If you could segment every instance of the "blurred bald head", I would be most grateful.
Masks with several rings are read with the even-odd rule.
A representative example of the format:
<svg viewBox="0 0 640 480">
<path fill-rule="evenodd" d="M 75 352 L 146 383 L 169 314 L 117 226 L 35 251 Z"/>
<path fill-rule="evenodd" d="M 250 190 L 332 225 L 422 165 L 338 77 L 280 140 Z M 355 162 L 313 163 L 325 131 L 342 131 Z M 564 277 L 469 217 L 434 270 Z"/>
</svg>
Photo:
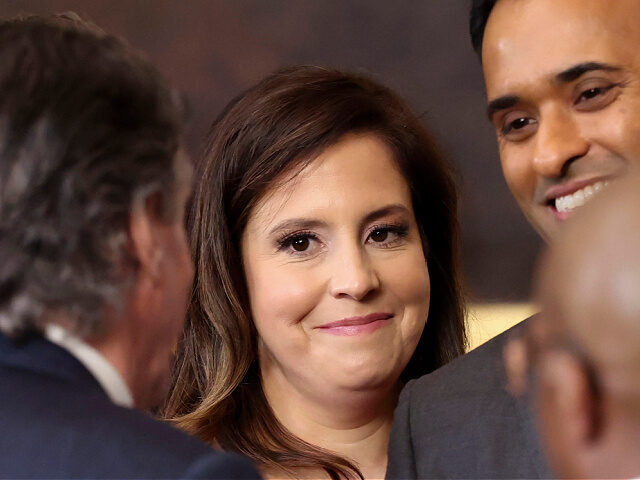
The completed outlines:
<svg viewBox="0 0 640 480">
<path fill-rule="evenodd" d="M 546 313 L 541 317 L 548 329 L 563 332 L 574 340 L 608 377 L 607 383 L 612 387 L 628 389 L 632 387 L 640 392 L 640 382 L 636 385 L 627 385 L 625 380 L 640 379 L 640 176 L 635 176 L 617 183 L 587 210 L 567 224 L 565 230 L 544 259 L 538 283 L 538 296 Z"/>
<path fill-rule="evenodd" d="M 553 246 L 543 259 L 537 280 L 537 296 L 543 312 L 532 327 L 531 336 L 537 355 L 535 360 L 536 398 L 540 424 L 552 465 L 560 477 L 589 477 L 640 476 L 640 463 L 636 453 L 640 445 L 640 177 L 635 174 L 617 182 L 587 209 L 568 222 Z"/>
</svg>

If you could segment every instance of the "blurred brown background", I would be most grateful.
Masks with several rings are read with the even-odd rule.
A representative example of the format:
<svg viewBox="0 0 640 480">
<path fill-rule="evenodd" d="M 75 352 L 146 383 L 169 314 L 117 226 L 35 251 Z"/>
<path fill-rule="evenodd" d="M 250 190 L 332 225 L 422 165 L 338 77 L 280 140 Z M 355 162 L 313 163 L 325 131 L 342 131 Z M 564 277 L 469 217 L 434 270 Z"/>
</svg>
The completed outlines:
<svg viewBox="0 0 640 480">
<path fill-rule="evenodd" d="M 494 133 L 484 115 L 485 101 L 480 63 L 471 48 L 467 28 L 468 0 L 138 0 L 0 0 L 0 16 L 5 17 L 23 13 L 50 13 L 73 10 L 111 32 L 124 36 L 135 47 L 145 52 L 176 87 L 185 93 L 192 107 L 192 114 L 186 137 L 191 154 L 198 155 L 210 123 L 229 100 L 273 70 L 292 63 L 331 65 L 369 73 L 401 93 L 434 131 L 463 174 L 462 206 L 463 248 L 466 279 L 474 301 L 519 301 L 527 299 L 532 265 L 541 242 L 523 217 L 509 193 L 501 174 Z"/>
</svg>

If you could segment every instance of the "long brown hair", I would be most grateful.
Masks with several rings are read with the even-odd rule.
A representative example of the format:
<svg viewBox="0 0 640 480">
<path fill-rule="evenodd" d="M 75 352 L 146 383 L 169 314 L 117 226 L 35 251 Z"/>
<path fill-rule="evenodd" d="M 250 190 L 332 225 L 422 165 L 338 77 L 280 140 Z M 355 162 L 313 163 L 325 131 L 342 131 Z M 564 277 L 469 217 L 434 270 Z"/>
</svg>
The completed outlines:
<svg viewBox="0 0 640 480">
<path fill-rule="evenodd" d="M 415 352 L 402 374 L 404 381 L 424 375 L 463 353 L 466 342 L 463 305 L 458 275 L 458 235 L 456 190 L 450 165 L 439 155 L 428 132 L 403 101 L 389 89 L 365 77 L 332 69 L 302 66 L 289 68 L 273 74 L 231 102 L 212 126 L 206 151 L 197 169 L 197 183 L 188 224 L 196 274 L 184 337 L 179 347 L 172 390 L 165 414 L 186 430 L 219 447 L 248 455 L 263 466 L 289 469 L 305 467 L 323 468 L 333 478 L 361 476 L 357 467 L 347 460 L 295 437 L 277 420 L 263 393 L 258 364 L 255 328 L 251 319 L 249 298 L 240 254 L 240 239 L 252 209 L 265 192 L 282 173 L 305 165 L 347 133 L 375 133 L 390 146 L 411 190 L 414 210 L 420 228 L 432 286 L 429 319 Z"/>
</svg>

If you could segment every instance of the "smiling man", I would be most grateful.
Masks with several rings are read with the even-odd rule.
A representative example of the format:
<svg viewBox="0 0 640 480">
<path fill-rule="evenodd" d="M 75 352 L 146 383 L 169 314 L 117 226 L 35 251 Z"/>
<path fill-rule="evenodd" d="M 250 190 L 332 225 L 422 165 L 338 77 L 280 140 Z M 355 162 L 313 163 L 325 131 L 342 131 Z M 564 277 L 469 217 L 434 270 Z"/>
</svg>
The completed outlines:
<svg viewBox="0 0 640 480">
<path fill-rule="evenodd" d="M 470 19 L 472 42 L 482 61 L 487 93 L 489 119 L 495 127 L 504 175 L 511 191 L 526 217 L 545 240 L 552 241 L 572 213 L 640 160 L 640 0 L 473 0 Z M 508 393 L 502 353 L 506 339 L 521 330 L 517 325 L 512 332 L 506 333 L 430 375 L 407 385 L 397 409 L 389 453 L 388 478 L 494 478 L 507 477 L 544 478 L 551 475 L 540 449 L 527 399 L 517 400 Z"/>
<path fill-rule="evenodd" d="M 561 222 L 611 180 L 623 174 L 631 161 L 640 157 L 640 54 L 640 4 L 634 0 L 611 1 L 601 0 L 499 0 L 488 18 L 482 44 L 482 57 L 488 100 L 488 114 L 496 130 L 504 174 L 511 191 L 528 219 L 546 240 L 553 239 Z"/>
</svg>

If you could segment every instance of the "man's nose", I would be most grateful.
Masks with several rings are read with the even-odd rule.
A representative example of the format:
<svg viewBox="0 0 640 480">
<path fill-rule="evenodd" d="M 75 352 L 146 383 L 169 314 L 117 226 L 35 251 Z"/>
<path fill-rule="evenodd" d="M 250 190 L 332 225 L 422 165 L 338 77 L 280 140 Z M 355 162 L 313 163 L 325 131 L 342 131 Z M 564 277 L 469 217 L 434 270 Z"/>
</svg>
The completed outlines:
<svg viewBox="0 0 640 480">
<path fill-rule="evenodd" d="M 555 178 L 563 176 L 572 161 L 583 156 L 588 152 L 589 144 L 581 133 L 575 119 L 570 112 L 561 107 L 550 107 L 540 115 L 533 164 L 535 170 L 539 175 L 550 178 Z"/>
<path fill-rule="evenodd" d="M 363 300 L 366 296 L 380 287 L 380 280 L 371 260 L 362 248 L 353 247 L 337 255 L 333 265 L 332 275 L 329 289 L 332 296 L 336 298 L 349 298 L 359 301 Z"/>
</svg>

